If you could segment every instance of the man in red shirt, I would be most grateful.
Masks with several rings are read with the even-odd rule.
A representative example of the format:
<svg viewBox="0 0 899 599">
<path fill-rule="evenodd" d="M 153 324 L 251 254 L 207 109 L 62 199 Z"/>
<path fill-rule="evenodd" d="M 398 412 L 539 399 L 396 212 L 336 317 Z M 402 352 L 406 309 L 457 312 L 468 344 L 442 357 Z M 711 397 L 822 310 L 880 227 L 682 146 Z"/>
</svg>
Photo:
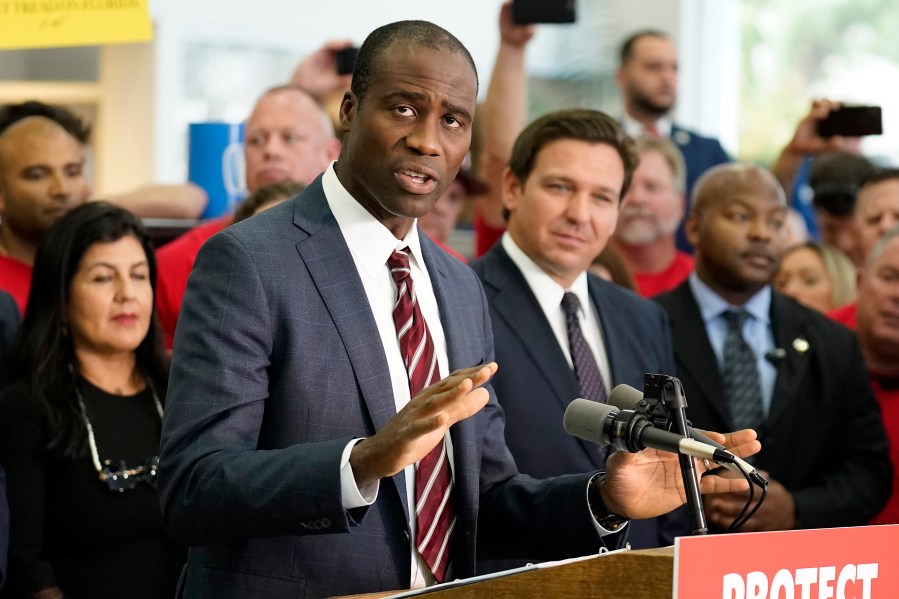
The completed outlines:
<svg viewBox="0 0 899 599">
<path fill-rule="evenodd" d="M 246 182 L 249 193 L 254 193 L 261 187 L 272 182 L 293 181 L 308 185 L 339 155 L 340 147 L 329 118 L 321 105 L 302 89 L 294 86 L 281 86 L 269 90 L 260 97 L 246 122 L 245 137 Z M 200 247 L 212 236 L 232 223 L 230 215 L 199 226 L 163 247 L 157 253 L 159 279 L 156 291 L 157 314 L 164 333 L 166 347 L 171 349 L 178 316 L 190 273 Z"/>
<path fill-rule="evenodd" d="M 680 150 L 665 138 L 640 138 L 636 140 L 641 160 L 634 174 L 632 184 L 623 200 L 616 230 L 612 240 L 613 245 L 633 274 L 639 293 L 646 298 L 672 289 L 684 281 L 693 269 L 693 257 L 676 248 L 676 232 L 684 215 L 686 170 Z"/>
<path fill-rule="evenodd" d="M 859 270 L 857 303 L 832 312 L 831 317 L 849 327 L 857 330 L 865 361 L 870 374 L 872 387 L 880 406 L 890 445 L 890 455 L 894 469 L 891 499 L 871 524 L 899 524 L 899 226 L 893 226 L 873 246 L 864 264 Z"/>
<path fill-rule="evenodd" d="M 70 209 L 86 201 L 90 193 L 90 188 L 84 175 L 86 128 L 78 119 L 69 115 L 72 119 L 60 121 L 42 116 L 30 116 L 14 122 L 0 132 L 0 288 L 12 294 L 21 312 L 25 312 L 30 286 L 32 266 L 39 246 L 46 232 L 55 221 Z"/>
</svg>

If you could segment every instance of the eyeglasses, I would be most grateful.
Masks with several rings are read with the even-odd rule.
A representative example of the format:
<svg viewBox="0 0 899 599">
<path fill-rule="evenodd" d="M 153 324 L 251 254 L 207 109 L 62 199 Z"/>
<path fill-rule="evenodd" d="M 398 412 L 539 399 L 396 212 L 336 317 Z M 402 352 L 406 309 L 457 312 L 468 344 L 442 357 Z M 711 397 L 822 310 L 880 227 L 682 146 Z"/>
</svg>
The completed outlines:
<svg viewBox="0 0 899 599">
<path fill-rule="evenodd" d="M 110 460 L 105 460 L 99 472 L 99 479 L 106 484 L 110 491 L 122 493 L 127 490 L 133 490 L 142 481 L 155 489 L 157 486 L 157 475 L 159 459 L 154 456 L 146 461 L 143 465 L 129 469 L 124 461 L 119 461 L 117 469 L 113 469 Z"/>
</svg>

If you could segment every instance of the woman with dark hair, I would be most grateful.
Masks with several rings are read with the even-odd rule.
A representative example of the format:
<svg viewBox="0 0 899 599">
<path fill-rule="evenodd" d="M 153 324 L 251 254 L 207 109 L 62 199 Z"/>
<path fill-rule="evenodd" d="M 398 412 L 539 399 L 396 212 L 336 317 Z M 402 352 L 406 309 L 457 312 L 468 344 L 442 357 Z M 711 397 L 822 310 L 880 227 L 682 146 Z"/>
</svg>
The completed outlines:
<svg viewBox="0 0 899 599">
<path fill-rule="evenodd" d="M 0 463 L 6 469 L 12 527 L 11 531 L 7 596 L 40 598 L 73 597 L 172 597 L 178 574 L 186 555 L 163 531 L 155 481 L 167 367 L 154 315 L 155 259 L 150 242 L 139 220 L 125 210 L 104 202 L 90 202 L 70 211 L 52 226 L 36 256 L 30 295 L 12 370 L 15 381 L 0 397 Z"/>
</svg>

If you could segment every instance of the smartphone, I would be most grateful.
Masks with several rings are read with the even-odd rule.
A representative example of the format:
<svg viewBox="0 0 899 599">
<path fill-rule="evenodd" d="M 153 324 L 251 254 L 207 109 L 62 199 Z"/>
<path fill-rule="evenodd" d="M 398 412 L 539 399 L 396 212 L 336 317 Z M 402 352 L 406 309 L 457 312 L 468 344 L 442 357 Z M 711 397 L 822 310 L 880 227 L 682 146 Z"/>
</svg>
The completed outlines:
<svg viewBox="0 0 899 599">
<path fill-rule="evenodd" d="M 355 62 L 359 49 L 358 47 L 351 47 L 353 46 L 339 50 L 335 53 L 336 65 L 336 72 L 340 75 L 352 74 Z"/>
<path fill-rule="evenodd" d="M 883 134 L 881 106 L 843 106 L 830 112 L 826 118 L 817 121 L 817 132 L 823 137 L 843 136 L 850 137 L 857 137 L 869 135 L 878 135 Z"/>
<path fill-rule="evenodd" d="M 576 22 L 575 0 L 513 0 L 512 8 L 513 20 L 516 24 L 549 23 L 572 23 Z"/>
</svg>

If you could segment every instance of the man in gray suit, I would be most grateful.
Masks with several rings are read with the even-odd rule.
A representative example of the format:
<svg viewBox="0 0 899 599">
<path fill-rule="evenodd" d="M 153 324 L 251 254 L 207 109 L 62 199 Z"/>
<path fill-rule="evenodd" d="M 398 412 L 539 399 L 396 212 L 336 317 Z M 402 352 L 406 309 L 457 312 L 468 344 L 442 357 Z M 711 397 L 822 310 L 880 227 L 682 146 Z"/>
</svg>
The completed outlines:
<svg viewBox="0 0 899 599">
<path fill-rule="evenodd" d="M 650 517 L 683 503 L 676 458 L 647 452 L 610 458 L 608 475 L 578 474 L 540 482 L 519 474 L 503 440 L 503 415 L 487 382 L 496 369 L 485 299 L 474 273 L 419 234 L 414 220 L 427 212 L 452 181 L 469 146 L 478 79 L 470 55 L 456 38 L 429 22 L 401 22 L 374 31 L 360 49 L 351 87 L 340 106 L 344 145 L 340 159 L 298 197 L 214 236 L 200 253 L 189 284 L 176 339 L 161 450 L 160 491 L 165 522 L 174 535 L 192 546 L 183 588 L 185 596 L 287 598 L 395 589 L 475 574 L 475 555 L 527 554 L 546 558 L 594 552 L 601 543 L 618 545 L 623 517 Z M 422 353 L 443 379 L 417 392 L 413 388 L 419 353 L 410 356 L 396 307 L 412 302 L 411 328 L 425 330 Z M 435 563 L 425 549 L 433 536 L 422 528 L 419 509 L 438 482 L 446 490 L 437 516 L 455 512 Z M 444 450 L 423 495 L 415 470 L 438 449 Z M 721 437 L 742 453 L 758 450 L 752 431 Z M 706 490 L 745 488 L 741 483 L 706 476 Z M 400 252 L 407 255 L 405 267 L 386 266 Z"/>
</svg>

